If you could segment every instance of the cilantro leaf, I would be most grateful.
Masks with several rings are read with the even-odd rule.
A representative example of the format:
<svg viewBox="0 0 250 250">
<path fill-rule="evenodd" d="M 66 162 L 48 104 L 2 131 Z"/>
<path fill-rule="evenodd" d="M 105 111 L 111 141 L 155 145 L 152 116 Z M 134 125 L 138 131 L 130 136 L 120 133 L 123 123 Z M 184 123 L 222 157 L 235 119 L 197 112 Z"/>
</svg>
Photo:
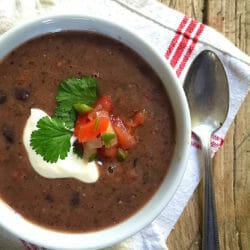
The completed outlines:
<svg viewBox="0 0 250 250">
<path fill-rule="evenodd" d="M 70 129 L 73 128 L 76 120 L 76 111 L 72 108 L 62 105 L 61 105 L 57 107 L 55 111 L 55 117 L 63 122 L 64 122 L 65 126 Z"/>
<path fill-rule="evenodd" d="M 73 107 L 74 104 L 81 103 L 91 106 L 96 102 L 97 98 L 97 80 L 90 76 L 85 76 L 79 79 L 74 77 L 73 77 L 63 81 L 62 82 L 59 87 L 58 94 L 57 93 L 56 99 L 61 106 L 61 104 L 68 107 Z"/>
<path fill-rule="evenodd" d="M 83 76 L 81 79 L 73 77 L 66 80 L 62 81 L 59 87 L 56 99 L 59 105 L 56 109 L 55 113 L 55 117 L 63 121 L 68 128 L 73 128 L 76 120 L 76 113 L 73 107 L 74 105 L 79 103 L 91 106 L 97 101 L 97 80 L 90 76 Z"/>
<path fill-rule="evenodd" d="M 38 130 L 33 131 L 31 137 L 30 145 L 36 152 L 36 153 L 41 155 L 45 161 L 53 163 L 59 159 L 64 159 L 66 158 L 71 146 L 70 140 L 73 132 L 69 130 L 64 126 L 63 122 L 55 118 L 50 118 L 47 116 L 40 119 L 37 124 Z"/>
</svg>

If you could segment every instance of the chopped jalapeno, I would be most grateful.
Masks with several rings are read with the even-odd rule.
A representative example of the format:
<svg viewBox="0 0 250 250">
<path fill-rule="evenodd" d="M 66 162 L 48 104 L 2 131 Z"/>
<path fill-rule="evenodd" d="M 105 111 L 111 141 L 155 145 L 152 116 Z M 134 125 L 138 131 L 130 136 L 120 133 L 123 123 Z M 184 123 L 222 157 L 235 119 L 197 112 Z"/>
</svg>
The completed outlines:
<svg viewBox="0 0 250 250">
<path fill-rule="evenodd" d="M 99 117 L 97 117 L 94 124 L 94 130 L 96 131 L 98 128 L 100 120 Z"/>
<path fill-rule="evenodd" d="M 77 103 L 78 104 L 74 104 L 73 106 L 75 110 L 79 113 L 86 113 L 92 110 L 93 108 L 85 104 Z"/>
<path fill-rule="evenodd" d="M 111 141 L 115 138 L 116 138 L 116 135 L 113 133 L 103 133 L 102 135 L 102 139 L 105 145 L 105 146 L 109 146 Z"/>
<path fill-rule="evenodd" d="M 126 160 L 128 154 L 127 153 L 127 152 L 120 148 L 119 148 L 117 153 L 117 157 L 119 161 L 123 161 Z"/>
</svg>

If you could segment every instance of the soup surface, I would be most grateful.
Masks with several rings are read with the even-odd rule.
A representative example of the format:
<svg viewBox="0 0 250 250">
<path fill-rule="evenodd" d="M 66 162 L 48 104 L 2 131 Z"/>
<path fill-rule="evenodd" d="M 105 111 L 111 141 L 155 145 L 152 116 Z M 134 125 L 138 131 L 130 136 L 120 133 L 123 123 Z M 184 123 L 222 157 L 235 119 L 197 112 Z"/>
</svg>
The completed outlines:
<svg viewBox="0 0 250 250">
<path fill-rule="evenodd" d="M 0 182 L 0 197 L 8 204 L 25 217 L 33 222 L 52 229 L 75 232 L 96 230 L 119 223 L 130 216 L 143 206 L 149 200 L 159 187 L 167 173 L 175 145 L 175 122 L 171 105 L 160 80 L 148 64 L 139 56 L 126 46 L 115 40 L 93 33 L 71 31 L 45 35 L 29 41 L 12 51 L 0 64 Z M 39 108 L 52 115 L 56 106 L 55 98 L 60 82 L 70 76 L 80 77 L 85 75 L 93 75 L 98 81 L 98 95 L 109 95 L 112 99 L 114 113 L 118 113 L 125 117 L 130 117 L 135 111 L 145 109 L 147 113 L 144 124 L 135 131 L 135 135 L 139 140 L 136 146 L 129 151 L 127 159 L 122 162 L 115 160 L 106 160 L 99 167 L 100 177 L 96 183 L 87 184 L 71 178 L 59 179 L 47 179 L 37 174 L 33 169 L 29 161 L 22 139 L 25 124 L 30 114 L 30 108 Z"/>
</svg>

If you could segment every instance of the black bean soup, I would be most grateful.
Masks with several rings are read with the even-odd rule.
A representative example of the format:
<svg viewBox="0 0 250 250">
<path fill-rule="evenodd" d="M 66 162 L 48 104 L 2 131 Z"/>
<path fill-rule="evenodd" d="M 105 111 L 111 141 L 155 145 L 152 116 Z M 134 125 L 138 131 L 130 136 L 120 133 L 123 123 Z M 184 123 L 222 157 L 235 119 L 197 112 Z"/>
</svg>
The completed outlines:
<svg viewBox="0 0 250 250">
<path fill-rule="evenodd" d="M 172 108 L 168 97 L 159 78 L 149 65 L 139 56 L 129 48 L 117 41 L 95 33 L 69 31 L 52 34 L 48 34 L 31 40 L 12 51 L 0 64 L 0 112 L 1 116 L 0 125 L 0 197 L 15 210 L 28 219 L 33 222 L 52 229 L 73 232 L 91 231 L 114 225 L 126 219 L 145 205 L 160 186 L 167 173 L 175 145 L 175 121 Z M 61 81 L 71 76 L 81 77 L 85 75 L 93 75 L 98 81 L 98 95 L 108 95 L 112 98 L 114 112 L 129 118 L 137 110 L 145 109 L 147 114 L 144 124 L 136 130 L 135 135 L 139 140 L 136 146 L 130 151 L 126 160 L 122 162 L 116 160 L 106 160 L 99 168 L 100 176 L 97 182 L 93 184 L 86 184 L 74 179 L 47 179 L 37 174 L 33 169 L 29 161 L 22 139 L 24 126 L 30 114 L 30 108 L 39 108 L 52 115 L 56 106 L 55 96 Z"/>
</svg>

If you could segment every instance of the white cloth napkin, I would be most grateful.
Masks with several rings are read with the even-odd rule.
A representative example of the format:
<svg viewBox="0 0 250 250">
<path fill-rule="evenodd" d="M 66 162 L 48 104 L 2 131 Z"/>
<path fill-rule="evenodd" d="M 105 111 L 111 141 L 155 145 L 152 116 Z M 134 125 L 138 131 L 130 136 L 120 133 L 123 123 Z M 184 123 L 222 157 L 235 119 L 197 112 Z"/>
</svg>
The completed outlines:
<svg viewBox="0 0 250 250">
<path fill-rule="evenodd" d="M 215 51 L 221 60 L 225 67 L 230 86 L 230 105 L 228 117 L 223 127 L 216 134 L 213 138 L 212 143 L 213 152 L 215 153 L 223 143 L 223 139 L 240 106 L 250 89 L 250 58 L 238 49 L 229 41 L 219 33 L 213 29 L 195 21 L 174 10 L 168 8 L 158 2 L 151 0 L 73 0 L 69 1 L 65 0 L 0 0 L 0 34 L 6 31 L 12 27 L 24 21 L 31 20 L 37 16 L 42 16 L 50 14 L 70 13 L 91 15 L 108 19 L 127 27 L 134 31 L 158 50 L 171 64 L 179 79 L 180 84 L 183 84 L 183 80 L 192 61 L 198 53 L 205 49 L 209 49 Z M 179 187 L 176 193 L 163 212 L 149 225 L 140 232 L 129 239 L 109 249 L 143 250 L 168 249 L 165 243 L 168 236 L 198 184 L 200 180 L 200 175 L 199 166 L 203 164 L 200 154 L 200 146 L 198 141 L 193 136 L 189 162 L 185 174 Z M 31 244 L 17 239 L 0 229 L 0 249 L 42 249 Z"/>
</svg>

